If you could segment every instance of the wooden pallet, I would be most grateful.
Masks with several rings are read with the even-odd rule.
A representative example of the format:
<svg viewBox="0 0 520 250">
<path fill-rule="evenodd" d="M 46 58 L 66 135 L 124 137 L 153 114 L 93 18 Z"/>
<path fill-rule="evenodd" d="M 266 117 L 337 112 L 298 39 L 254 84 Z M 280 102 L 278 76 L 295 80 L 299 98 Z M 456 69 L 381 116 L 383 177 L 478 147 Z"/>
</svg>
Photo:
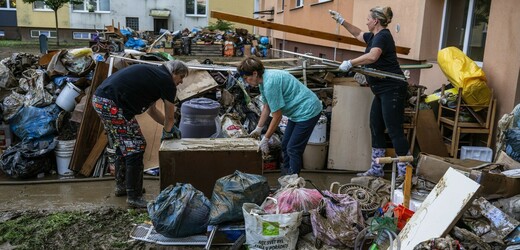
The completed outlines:
<svg viewBox="0 0 520 250">
<path fill-rule="evenodd" d="M 222 56 L 223 54 L 223 47 L 221 44 L 209 45 L 202 45 L 192 44 L 191 46 L 191 50 L 190 54 L 196 56 Z"/>
</svg>

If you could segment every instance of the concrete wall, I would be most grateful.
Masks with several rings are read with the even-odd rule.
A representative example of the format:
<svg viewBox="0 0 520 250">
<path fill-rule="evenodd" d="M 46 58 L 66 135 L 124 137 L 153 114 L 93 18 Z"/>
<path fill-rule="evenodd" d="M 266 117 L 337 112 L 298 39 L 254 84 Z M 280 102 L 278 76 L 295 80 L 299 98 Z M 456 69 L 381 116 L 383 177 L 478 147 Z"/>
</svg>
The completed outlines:
<svg viewBox="0 0 520 250">
<path fill-rule="evenodd" d="M 203 27 L 207 26 L 208 17 L 191 17 L 185 15 L 185 1 L 151 0 L 153 1 L 132 1 L 130 5 L 128 0 L 111 0 L 111 13 L 71 12 L 71 27 L 89 29 L 100 29 L 107 25 L 111 25 L 113 19 L 116 28 L 118 23 L 122 29 L 126 27 L 126 17 L 135 17 L 139 18 L 139 27 L 140 31 L 154 31 L 154 17 L 150 15 L 150 10 L 155 9 L 166 10 L 170 10 L 170 16 L 164 19 L 168 19 L 168 29 L 173 31 L 187 28 L 191 29 L 195 27 Z"/>
<path fill-rule="evenodd" d="M 254 6 L 254 0 L 242 0 L 238 1 L 234 0 L 211 0 L 209 2 L 208 13 L 209 16 L 212 10 L 242 16 L 246 17 L 253 18 L 253 12 L 255 11 Z M 249 30 L 249 32 L 253 32 L 253 27 L 250 25 L 246 25 L 237 23 L 233 23 L 235 28 L 243 28 Z M 217 19 L 209 17 L 209 23 L 216 23 Z M 259 9 L 262 10 L 264 9 Z"/>
<path fill-rule="evenodd" d="M 483 69 L 486 74 L 489 86 L 493 88 L 498 99 L 497 119 L 500 119 L 503 114 L 510 113 L 520 100 L 520 33 L 517 25 L 520 8 L 517 0 L 492 0 L 491 6 L 486 43 L 486 49 L 484 54 Z"/>
</svg>

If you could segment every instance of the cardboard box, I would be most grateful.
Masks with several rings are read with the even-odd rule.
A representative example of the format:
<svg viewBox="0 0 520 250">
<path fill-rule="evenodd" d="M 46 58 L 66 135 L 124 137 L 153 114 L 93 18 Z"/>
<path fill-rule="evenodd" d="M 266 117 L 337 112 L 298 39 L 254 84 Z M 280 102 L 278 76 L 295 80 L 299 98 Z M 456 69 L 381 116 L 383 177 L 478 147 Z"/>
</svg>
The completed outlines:
<svg viewBox="0 0 520 250">
<path fill-rule="evenodd" d="M 449 158 L 441 157 L 435 155 L 431 155 L 424 153 L 420 153 L 416 171 L 417 176 L 432 182 L 437 183 L 445 173 L 450 167 L 454 168 L 468 177 L 470 177 L 471 170 L 479 169 L 483 166 L 490 164 L 485 162 L 469 159 L 461 160 L 453 158 Z"/>
<path fill-rule="evenodd" d="M 482 171 L 477 181 L 483 186 L 482 192 L 482 196 L 488 200 L 504 198 L 508 198 L 520 194 L 520 178 L 511 178 L 499 173 L 493 173 L 486 171 Z"/>
</svg>

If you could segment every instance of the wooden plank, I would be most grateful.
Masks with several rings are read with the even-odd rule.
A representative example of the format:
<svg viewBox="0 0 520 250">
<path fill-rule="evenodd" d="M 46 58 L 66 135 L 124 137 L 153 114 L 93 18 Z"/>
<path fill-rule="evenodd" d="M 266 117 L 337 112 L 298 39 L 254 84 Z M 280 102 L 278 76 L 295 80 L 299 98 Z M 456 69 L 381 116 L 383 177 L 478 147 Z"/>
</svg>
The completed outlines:
<svg viewBox="0 0 520 250">
<path fill-rule="evenodd" d="M 361 87 L 351 78 L 334 78 L 333 102 L 331 124 L 328 161 L 327 169 L 336 169 L 358 171 L 365 171 L 370 167 L 371 157 L 371 138 L 369 124 L 369 120 L 370 108 L 373 97 L 371 90 L 367 87 Z M 338 83 L 342 79 L 349 82 Z"/>
<path fill-rule="evenodd" d="M 353 45 L 362 46 L 366 46 L 366 44 L 354 38 L 340 35 L 307 29 L 298 27 L 275 23 L 260 20 L 226 13 L 215 11 L 211 11 L 211 17 L 223 20 L 245 24 L 276 30 L 307 36 L 313 37 L 326 40 L 339 42 Z M 396 53 L 408 55 L 411 48 L 396 46 Z"/>
<path fill-rule="evenodd" d="M 436 120 L 432 109 L 428 110 L 419 110 L 416 129 L 417 131 L 416 137 L 421 152 L 425 152 L 426 153 L 443 157 L 449 157 L 447 149 L 445 145 Z"/>
<path fill-rule="evenodd" d="M 480 188 L 479 184 L 460 173 L 456 169 L 450 168 L 433 189 L 423 202 L 419 208 L 401 231 L 398 236 L 401 241 L 401 249 L 413 249 L 415 246 L 423 241 L 439 237 L 444 237 L 448 233 L 471 203 Z M 393 249 L 397 249 L 397 244 L 394 244 Z"/>
<path fill-rule="evenodd" d="M 91 176 L 94 170 L 97 161 L 102 154 L 108 142 L 107 134 L 103 131 L 98 138 L 93 148 L 84 163 L 81 169 L 80 173 L 87 177 Z"/>
<path fill-rule="evenodd" d="M 87 99 L 82 119 L 76 140 L 76 142 L 71 160 L 70 168 L 76 171 L 80 171 L 84 163 L 89 155 L 100 135 L 104 130 L 99 117 L 91 105 L 92 96 L 97 88 L 108 76 L 109 65 L 102 62 L 97 62 L 89 93 L 87 93 Z"/>
<path fill-rule="evenodd" d="M 183 83 L 177 86 L 177 97 L 181 102 L 187 99 L 203 93 L 207 91 L 217 87 L 218 84 L 209 73 L 205 70 L 201 70 L 189 69 L 189 73 L 187 77 L 184 78 Z M 200 64 L 195 60 L 188 62 L 190 64 Z"/>
</svg>

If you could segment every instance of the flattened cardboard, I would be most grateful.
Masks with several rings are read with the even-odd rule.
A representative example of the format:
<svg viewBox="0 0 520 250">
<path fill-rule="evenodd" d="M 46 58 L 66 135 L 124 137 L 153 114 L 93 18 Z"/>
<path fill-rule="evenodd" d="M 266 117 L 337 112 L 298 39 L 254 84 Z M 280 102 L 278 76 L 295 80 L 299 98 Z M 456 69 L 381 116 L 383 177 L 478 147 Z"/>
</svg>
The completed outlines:
<svg viewBox="0 0 520 250">
<path fill-rule="evenodd" d="M 489 200 L 503 198 L 508 198 L 520 194 L 520 178 L 511 178 L 499 173 L 492 173 L 485 171 L 483 171 L 480 176 L 480 183 L 483 187 L 482 192 L 483 197 Z"/>
<path fill-rule="evenodd" d="M 469 177 L 471 170 L 475 169 L 484 164 L 488 163 L 471 159 L 466 159 L 462 160 L 453 158 L 449 158 L 441 157 L 424 153 L 420 153 L 416 172 L 417 176 L 432 182 L 437 183 L 450 167 L 454 168 L 468 177 Z"/>
<path fill-rule="evenodd" d="M 500 151 L 500 152 L 496 160 L 496 164 L 497 163 L 505 165 L 507 170 L 516 169 L 520 169 L 520 163 L 516 161 L 509 156 L 503 151 Z"/>
</svg>

